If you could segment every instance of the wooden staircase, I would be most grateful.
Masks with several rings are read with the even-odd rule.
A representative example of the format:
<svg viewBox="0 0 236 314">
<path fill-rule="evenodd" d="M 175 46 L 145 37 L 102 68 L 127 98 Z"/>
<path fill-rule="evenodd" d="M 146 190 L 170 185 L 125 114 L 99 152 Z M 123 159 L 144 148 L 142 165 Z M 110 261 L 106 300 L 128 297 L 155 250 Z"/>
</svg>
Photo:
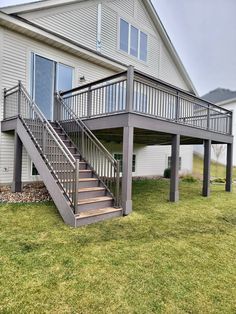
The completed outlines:
<svg viewBox="0 0 236 314">
<path fill-rule="evenodd" d="M 14 105 L 17 111 L 15 115 L 17 119 L 15 134 L 19 138 L 37 169 L 40 175 L 65 223 L 76 227 L 124 215 L 120 206 L 119 187 L 119 163 L 110 154 L 94 135 L 83 123 L 80 119 L 74 116 L 74 113 L 61 102 L 60 105 L 62 110 L 68 110 L 66 117 L 63 121 L 57 122 L 49 122 L 44 116 L 27 92 L 23 85 L 19 82 L 17 86 L 5 91 L 4 98 L 4 102 L 7 107 Z M 83 138 L 82 142 L 78 140 L 81 133 Z M 66 131 L 65 128 L 72 128 L 72 132 Z"/>
<path fill-rule="evenodd" d="M 79 153 L 77 149 L 74 145 L 71 140 L 66 134 L 62 127 L 56 122 L 49 122 L 55 131 L 72 154 L 74 158 L 79 160 L 79 175 L 78 204 L 78 213 L 75 214 L 76 222 L 76 226 L 80 226 L 115 217 L 122 216 L 122 208 L 114 208 L 114 200 L 112 196 L 95 173 L 87 162 L 83 160 Z"/>
</svg>

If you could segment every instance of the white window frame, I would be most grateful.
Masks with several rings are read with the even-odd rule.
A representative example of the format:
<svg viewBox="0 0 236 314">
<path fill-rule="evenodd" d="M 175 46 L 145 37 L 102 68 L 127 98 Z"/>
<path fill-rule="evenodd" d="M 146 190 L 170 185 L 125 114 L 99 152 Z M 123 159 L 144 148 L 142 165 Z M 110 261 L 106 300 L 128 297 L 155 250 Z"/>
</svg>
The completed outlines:
<svg viewBox="0 0 236 314">
<path fill-rule="evenodd" d="M 137 157 L 135 153 L 133 153 L 132 156 L 132 173 L 135 173 L 137 170 Z M 113 157 L 115 158 L 116 155 L 118 155 L 122 156 L 122 167 L 121 171 L 122 169 L 121 173 L 122 173 L 123 169 L 123 153 L 119 152 L 113 152 Z"/>
<path fill-rule="evenodd" d="M 128 54 L 128 56 L 145 64 L 149 63 L 148 62 L 148 36 L 147 32 L 141 29 L 134 24 L 129 22 L 129 21 L 122 17 L 119 17 L 118 20 L 118 33 L 117 44 L 119 52 L 120 52 L 126 55 L 127 56 Z M 129 25 L 128 32 L 129 30 L 128 39 L 128 52 L 125 51 L 120 48 L 120 30 L 121 20 L 125 21 Z M 131 26 L 135 27 L 138 31 L 138 56 L 136 57 L 132 55 L 130 51 L 131 45 Z M 140 42 L 141 32 L 145 34 L 147 37 L 147 52 L 146 61 L 142 60 L 140 57 Z"/>
</svg>

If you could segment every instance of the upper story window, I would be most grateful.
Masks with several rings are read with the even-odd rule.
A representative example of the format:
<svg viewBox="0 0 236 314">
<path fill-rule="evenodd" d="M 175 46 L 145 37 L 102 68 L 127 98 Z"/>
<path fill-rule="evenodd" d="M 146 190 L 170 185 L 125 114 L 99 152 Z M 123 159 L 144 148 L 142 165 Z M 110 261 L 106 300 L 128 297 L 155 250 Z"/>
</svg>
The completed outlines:
<svg viewBox="0 0 236 314">
<path fill-rule="evenodd" d="M 142 61 L 147 62 L 147 34 L 146 34 L 137 28 L 122 19 L 120 19 L 120 49 L 125 52 L 133 56 Z"/>
</svg>

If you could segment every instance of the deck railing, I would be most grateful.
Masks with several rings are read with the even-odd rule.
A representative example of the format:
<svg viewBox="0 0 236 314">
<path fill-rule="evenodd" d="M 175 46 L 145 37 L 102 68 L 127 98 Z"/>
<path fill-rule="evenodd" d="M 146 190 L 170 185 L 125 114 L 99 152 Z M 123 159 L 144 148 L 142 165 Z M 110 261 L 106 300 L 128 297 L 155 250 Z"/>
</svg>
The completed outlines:
<svg viewBox="0 0 236 314">
<path fill-rule="evenodd" d="M 122 72 L 104 79 L 93 82 L 59 94 L 63 97 L 65 103 L 82 119 L 100 116 L 112 115 L 125 112 L 132 112 L 143 115 L 172 122 L 228 135 L 232 134 L 232 112 L 204 100 L 176 87 L 154 78 L 146 75 L 129 67 L 127 71 Z M 61 114 L 57 109 L 57 115 Z"/>
</svg>

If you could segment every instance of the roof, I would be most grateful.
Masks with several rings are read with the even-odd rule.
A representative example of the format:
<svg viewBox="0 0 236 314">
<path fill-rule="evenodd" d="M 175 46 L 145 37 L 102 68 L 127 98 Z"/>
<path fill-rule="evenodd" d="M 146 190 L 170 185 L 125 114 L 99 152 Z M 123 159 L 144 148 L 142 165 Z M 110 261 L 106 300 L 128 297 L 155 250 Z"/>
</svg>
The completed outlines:
<svg viewBox="0 0 236 314">
<path fill-rule="evenodd" d="M 174 61 L 179 71 L 183 77 L 190 91 L 197 95 L 198 95 L 197 91 L 190 78 L 184 66 L 173 45 L 159 17 L 151 1 L 152 0 L 142 0 L 144 5 L 148 12 L 153 22 L 166 46 Z M 9 16 L 10 14 L 13 18 L 20 14 L 32 11 L 55 7 L 74 3 L 83 1 L 85 0 L 42 0 L 40 1 L 33 2 L 22 4 L 14 5 L 2 8 L 0 8 L 0 13 L 1 11 Z M 42 30 L 39 26 L 30 22 L 35 29 L 38 28 Z M 27 20 L 21 19 L 22 22 L 29 23 Z M 47 31 L 51 34 L 50 30 L 43 29 L 46 33 Z M 107 58 L 105 55 L 99 54 L 105 58 Z M 96 51 L 92 52 L 97 55 Z M 116 62 L 116 59 L 111 61 Z M 58 35 L 54 33 L 54 36 Z M 84 46 L 83 49 L 87 49 Z M 67 38 L 62 38 L 65 40 Z M 88 50 L 91 52 L 91 49 Z"/>
<path fill-rule="evenodd" d="M 202 96 L 203 99 L 209 101 L 213 103 L 218 103 L 228 101 L 226 100 L 231 100 L 236 98 L 236 91 L 232 91 L 228 89 L 220 88 L 218 88 L 214 90 L 206 94 L 207 95 Z"/>
</svg>

